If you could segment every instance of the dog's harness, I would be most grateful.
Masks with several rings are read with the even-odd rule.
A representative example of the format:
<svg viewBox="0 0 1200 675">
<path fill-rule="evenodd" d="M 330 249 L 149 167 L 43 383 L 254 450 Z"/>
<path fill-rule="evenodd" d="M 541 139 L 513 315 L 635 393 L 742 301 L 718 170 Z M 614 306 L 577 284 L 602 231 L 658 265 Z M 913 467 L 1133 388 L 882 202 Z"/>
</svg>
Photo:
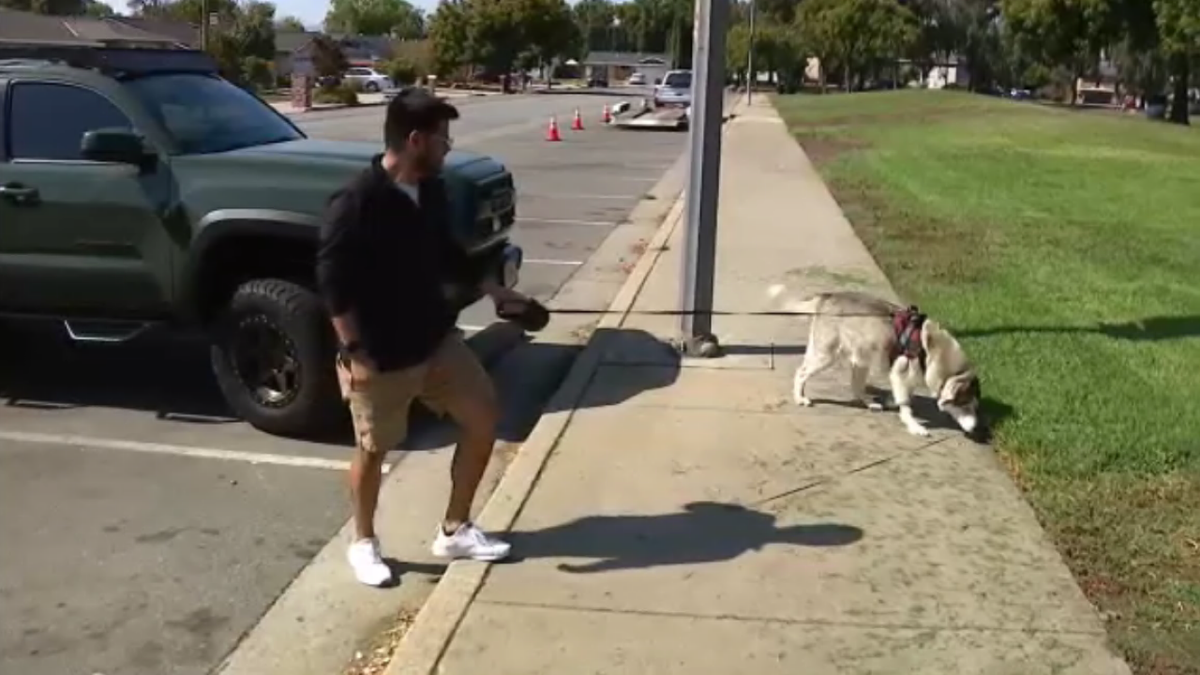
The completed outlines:
<svg viewBox="0 0 1200 675">
<path fill-rule="evenodd" d="M 894 313 L 892 317 L 895 339 L 891 350 L 890 359 L 893 363 L 902 356 L 918 362 L 923 371 L 926 366 L 926 351 L 923 346 L 921 338 L 922 329 L 927 317 L 919 311 L 918 307 L 914 305 Z"/>
</svg>

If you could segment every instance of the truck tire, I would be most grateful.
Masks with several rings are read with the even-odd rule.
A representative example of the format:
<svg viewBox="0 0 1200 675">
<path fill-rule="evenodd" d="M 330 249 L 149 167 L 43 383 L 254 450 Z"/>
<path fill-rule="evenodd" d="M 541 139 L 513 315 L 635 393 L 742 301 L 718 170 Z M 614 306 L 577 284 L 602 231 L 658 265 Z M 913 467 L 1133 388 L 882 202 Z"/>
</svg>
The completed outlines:
<svg viewBox="0 0 1200 675">
<path fill-rule="evenodd" d="M 260 279 L 246 282 L 237 289 L 216 325 L 211 354 L 212 366 L 219 386 L 227 402 L 235 414 L 260 430 L 277 435 L 300 437 L 318 436 L 332 431 L 348 420 L 348 413 L 342 400 L 334 365 L 335 339 L 322 304 L 313 292 L 292 282 L 276 279 Z"/>
</svg>

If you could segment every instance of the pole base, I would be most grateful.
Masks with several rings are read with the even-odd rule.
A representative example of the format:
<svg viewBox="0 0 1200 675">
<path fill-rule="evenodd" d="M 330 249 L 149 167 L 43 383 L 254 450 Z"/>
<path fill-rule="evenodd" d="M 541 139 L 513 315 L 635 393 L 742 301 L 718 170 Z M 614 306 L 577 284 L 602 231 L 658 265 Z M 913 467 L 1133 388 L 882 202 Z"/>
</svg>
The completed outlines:
<svg viewBox="0 0 1200 675">
<path fill-rule="evenodd" d="M 698 358 L 716 358 L 722 356 L 722 350 L 716 335 L 706 334 L 697 336 L 686 337 L 676 340 L 674 347 L 685 357 Z"/>
</svg>

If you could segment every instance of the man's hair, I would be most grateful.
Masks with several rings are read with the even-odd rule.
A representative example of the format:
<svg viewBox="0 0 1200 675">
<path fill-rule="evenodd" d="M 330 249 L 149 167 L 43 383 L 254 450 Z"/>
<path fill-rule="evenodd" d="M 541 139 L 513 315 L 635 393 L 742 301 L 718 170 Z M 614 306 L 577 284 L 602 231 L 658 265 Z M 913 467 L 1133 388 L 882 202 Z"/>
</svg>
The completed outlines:
<svg viewBox="0 0 1200 675">
<path fill-rule="evenodd" d="M 420 88 L 410 87 L 402 90 L 390 101 L 387 107 L 384 128 L 384 137 L 386 148 L 395 151 L 402 151 L 405 147 L 408 138 L 413 131 L 430 133 L 436 131 L 441 122 L 458 119 L 459 113 L 454 106 Z"/>
</svg>

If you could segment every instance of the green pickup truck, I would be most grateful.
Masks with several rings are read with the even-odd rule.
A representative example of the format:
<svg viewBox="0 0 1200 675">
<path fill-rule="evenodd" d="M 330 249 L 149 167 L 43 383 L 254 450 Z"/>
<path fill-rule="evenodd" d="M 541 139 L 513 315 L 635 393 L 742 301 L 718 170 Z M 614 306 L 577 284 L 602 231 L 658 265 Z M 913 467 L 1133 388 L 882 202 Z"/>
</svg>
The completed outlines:
<svg viewBox="0 0 1200 675">
<path fill-rule="evenodd" d="M 265 432 L 303 436 L 322 432 L 346 419 L 334 370 L 334 339 L 326 314 L 315 292 L 315 254 L 321 215 L 331 194 L 364 167 L 380 145 L 310 140 L 287 118 L 255 96 L 219 77 L 212 59 L 198 51 L 49 47 L 0 47 L 0 319 L 57 321 L 74 342 L 125 343 L 154 327 L 202 332 L 210 342 L 213 372 L 232 412 Z M 507 286 L 515 285 L 523 255 L 508 239 L 516 215 L 513 176 L 494 159 L 456 150 L 447 160 L 445 174 L 451 198 L 452 226 L 461 244 Z M 446 291 L 461 308 L 479 299 L 478 289 L 448 286 Z"/>
</svg>

